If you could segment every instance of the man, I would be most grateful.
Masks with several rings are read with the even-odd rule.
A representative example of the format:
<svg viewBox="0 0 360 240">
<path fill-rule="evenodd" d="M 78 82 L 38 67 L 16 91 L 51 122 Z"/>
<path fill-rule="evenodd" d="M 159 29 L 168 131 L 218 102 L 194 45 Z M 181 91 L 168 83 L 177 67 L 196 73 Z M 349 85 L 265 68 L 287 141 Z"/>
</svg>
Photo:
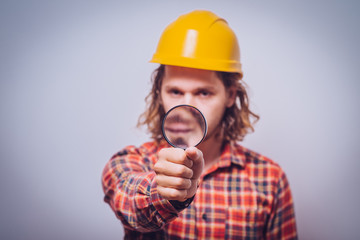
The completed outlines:
<svg viewBox="0 0 360 240">
<path fill-rule="evenodd" d="M 225 20 L 208 11 L 193 11 L 180 17 L 166 28 L 161 37 L 152 62 L 160 63 L 160 67 L 154 72 L 152 90 L 147 98 L 148 108 L 139 121 L 139 125 L 146 124 L 154 140 L 139 147 L 129 146 L 114 155 L 105 167 L 102 180 L 106 200 L 125 227 L 125 239 L 297 239 L 296 227 L 291 193 L 285 173 L 275 162 L 238 144 L 248 132 L 253 130 L 252 119 L 257 120 L 258 116 L 250 111 L 247 96 L 242 77 L 238 43 L 235 35 Z M 163 138 L 161 130 L 161 121 L 168 110 L 180 104 L 187 104 L 198 108 L 205 116 L 208 126 L 207 136 L 199 146 L 183 149 L 171 147 Z"/>
</svg>

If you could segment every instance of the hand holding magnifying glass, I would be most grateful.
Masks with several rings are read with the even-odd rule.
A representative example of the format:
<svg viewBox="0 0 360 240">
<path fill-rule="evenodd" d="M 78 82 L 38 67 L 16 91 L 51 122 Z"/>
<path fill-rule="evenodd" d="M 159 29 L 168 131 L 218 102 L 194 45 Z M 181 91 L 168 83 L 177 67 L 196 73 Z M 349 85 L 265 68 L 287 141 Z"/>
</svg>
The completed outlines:
<svg viewBox="0 0 360 240">
<path fill-rule="evenodd" d="M 191 198 L 195 195 L 199 181 L 201 175 L 204 167 L 204 160 L 202 152 L 196 148 L 205 138 L 207 130 L 207 126 L 205 118 L 201 112 L 196 108 L 188 105 L 179 105 L 169 110 L 165 116 L 162 125 L 162 129 L 164 137 L 169 144 L 175 148 L 162 148 L 158 154 L 158 160 L 154 166 L 154 169 L 156 173 L 155 180 L 157 184 L 157 190 L 160 195 L 166 199 L 171 200 L 177 200 L 184 204 L 182 207 L 187 207 L 186 203 L 191 202 Z"/>
</svg>

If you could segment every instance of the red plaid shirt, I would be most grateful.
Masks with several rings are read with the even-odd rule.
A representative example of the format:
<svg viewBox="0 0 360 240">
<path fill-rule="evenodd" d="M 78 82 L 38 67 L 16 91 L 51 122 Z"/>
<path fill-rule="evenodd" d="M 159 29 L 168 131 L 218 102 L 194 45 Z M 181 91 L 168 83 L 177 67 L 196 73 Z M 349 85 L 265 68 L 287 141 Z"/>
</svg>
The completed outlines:
<svg viewBox="0 0 360 240">
<path fill-rule="evenodd" d="M 157 153 L 162 147 L 170 147 L 164 143 L 149 142 L 144 144 L 139 148 L 130 146 L 114 155 L 104 168 L 102 182 L 105 195 L 104 201 L 109 204 L 116 215 L 123 223 L 125 230 L 125 239 L 281 239 L 297 239 L 296 226 L 291 191 L 285 174 L 279 166 L 271 160 L 234 143 L 226 145 L 223 150 L 220 161 L 202 175 L 200 184 L 192 203 L 184 209 L 177 209 L 167 200 L 161 197 L 157 192 L 154 177 L 153 165 L 157 160 Z"/>
</svg>

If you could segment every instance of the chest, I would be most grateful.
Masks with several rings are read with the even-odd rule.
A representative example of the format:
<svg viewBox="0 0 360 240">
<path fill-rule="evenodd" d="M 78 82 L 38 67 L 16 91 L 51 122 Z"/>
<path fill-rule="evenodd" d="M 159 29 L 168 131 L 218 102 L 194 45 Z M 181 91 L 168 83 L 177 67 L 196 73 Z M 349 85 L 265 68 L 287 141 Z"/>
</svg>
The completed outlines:
<svg viewBox="0 0 360 240">
<path fill-rule="evenodd" d="M 193 202 L 190 206 L 182 211 L 177 219 L 169 224 L 167 229 L 170 236 L 181 233 L 181 238 L 196 239 L 262 239 L 263 234 L 266 227 L 266 220 L 271 211 L 272 200 L 271 183 L 266 183 L 266 180 L 257 179 L 255 182 L 246 172 L 239 170 L 226 171 L 219 172 L 210 176 L 205 177 L 200 185 Z"/>
</svg>

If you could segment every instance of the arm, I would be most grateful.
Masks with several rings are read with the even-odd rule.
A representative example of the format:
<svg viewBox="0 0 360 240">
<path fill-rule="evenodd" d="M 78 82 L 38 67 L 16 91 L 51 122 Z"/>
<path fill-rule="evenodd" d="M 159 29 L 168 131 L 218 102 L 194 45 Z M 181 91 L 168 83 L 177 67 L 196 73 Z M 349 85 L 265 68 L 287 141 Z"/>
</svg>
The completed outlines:
<svg viewBox="0 0 360 240">
<path fill-rule="evenodd" d="M 297 239 L 297 234 L 295 218 L 294 210 L 293 201 L 289 184 L 285 174 L 282 171 L 280 177 L 275 194 L 272 212 L 269 218 L 268 223 L 266 235 L 266 239 L 280 239 L 282 240 Z"/>
<path fill-rule="evenodd" d="M 104 200 L 108 203 L 116 215 L 122 222 L 125 228 L 143 232 L 147 232 L 159 230 L 167 223 L 176 217 L 178 212 L 169 202 L 158 194 L 156 181 L 154 181 L 155 173 L 152 169 L 153 162 L 146 156 L 137 149 L 133 147 L 129 147 L 124 150 L 114 155 L 104 168 L 102 178 L 103 189 L 105 194 Z"/>
<path fill-rule="evenodd" d="M 104 170 L 102 182 L 105 195 L 105 200 L 111 207 L 117 216 L 123 223 L 124 227 L 133 230 L 141 232 L 149 232 L 159 230 L 166 224 L 177 217 L 179 212 L 189 205 L 193 198 L 197 189 L 197 184 L 203 168 L 203 157 L 201 152 L 195 148 L 190 148 L 185 151 L 181 149 L 171 148 L 162 149 L 156 156 L 152 155 L 153 162 L 143 153 L 133 147 L 129 147 L 123 151 L 118 153 L 109 161 Z M 153 165 L 156 160 L 155 167 Z"/>
</svg>

